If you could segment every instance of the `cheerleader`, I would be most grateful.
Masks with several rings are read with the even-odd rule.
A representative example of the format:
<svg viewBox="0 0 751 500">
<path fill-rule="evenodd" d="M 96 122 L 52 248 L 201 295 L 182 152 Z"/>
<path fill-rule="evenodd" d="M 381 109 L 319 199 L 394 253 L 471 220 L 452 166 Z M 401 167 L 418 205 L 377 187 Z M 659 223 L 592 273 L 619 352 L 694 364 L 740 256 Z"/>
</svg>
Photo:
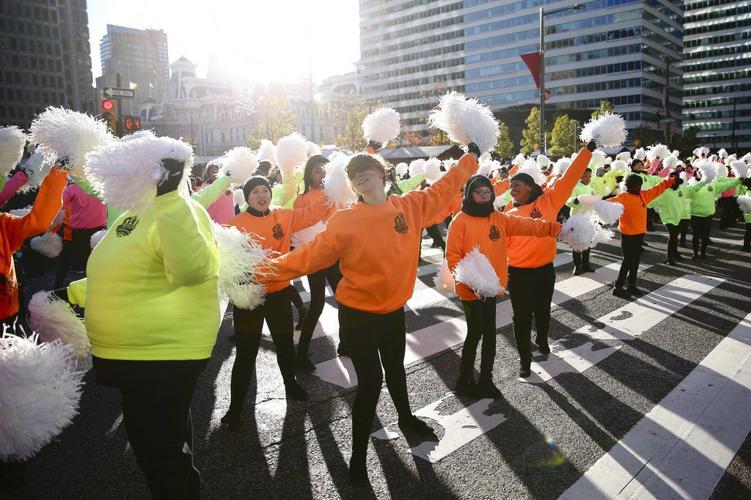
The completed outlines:
<svg viewBox="0 0 751 500">
<path fill-rule="evenodd" d="M 208 206 L 207 210 L 212 219 L 219 224 L 226 224 L 235 214 L 234 203 L 231 188 L 226 188 L 213 203 Z M 205 180 L 203 184 L 199 187 L 199 191 L 207 188 L 217 181 L 220 165 L 217 161 L 208 164 L 206 171 Z"/>
<path fill-rule="evenodd" d="M 360 200 L 349 208 L 337 211 L 329 220 L 325 231 L 317 235 L 314 241 L 274 260 L 275 279 L 282 282 L 328 268 L 338 261 L 343 276 L 336 291 L 341 332 L 350 339 L 351 356 L 358 380 L 357 394 L 353 406 L 353 438 L 350 477 L 354 484 L 367 484 L 366 456 L 368 440 L 385 372 L 386 383 L 398 413 L 400 427 L 435 438 L 433 430 L 424 422 L 412 414 L 409 403 L 404 366 L 405 342 L 405 326 L 404 305 L 413 293 L 422 228 L 436 217 L 478 167 L 479 148 L 470 143 L 469 150 L 447 174 L 427 189 L 414 191 L 402 196 L 385 196 L 388 164 L 380 157 L 367 154 L 356 154 L 346 166 L 346 174 Z"/>
<path fill-rule="evenodd" d="M 573 189 L 571 196 L 565 204 L 570 208 L 570 216 L 586 212 L 588 210 L 580 204 L 578 197 L 584 195 L 594 195 L 595 191 L 591 185 L 592 173 L 591 168 L 586 168 L 580 180 Z M 590 255 L 590 248 L 581 252 L 573 251 L 573 257 L 575 268 L 574 275 L 579 275 L 590 272 L 595 272 L 589 263 Z"/>
<path fill-rule="evenodd" d="M 260 343 L 264 321 L 267 323 L 277 351 L 277 360 L 285 386 L 286 398 L 293 400 L 304 401 L 308 399 L 307 391 L 296 381 L 295 372 L 293 337 L 293 323 L 290 294 L 292 287 L 288 281 L 281 281 L 268 285 L 265 302 L 251 311 L 233 306 L 233 321 L 236 345 L 236 354 L 231 377 L 231 401 L 229 409 L 221 421 L 235 429 L 239 424 Z M 269 208 L 272 198 L 271 186 L 266 178 L 253 176 L 243 186 L 243 192 L 248 204 L 247 210 L 231 219 L 228 224 L 237 228 L 255 240 L 265 249 L 283 255 L 290 251 L 292 233 L 306 228 L 325 218 L 330 213 L 331 207 L 322 201 L 300 209 Z"/>
<path fill-rule="evenodd" d="M 505 288 L 507 284 L 507 261 L 506 249 L 508 236 L 555 237 L 560 230 L 560 223 L 512 216 L 496 211 L 493 204 L 494 186 L 488 178 L 482 175 L 475 175 L 466 184 L 461 209 L 449 226 L 446 257 L 449 268 L 453 273 L 462 260 L 476 248 L 491 262 L 500 286 Z M 478 398 L 482 397 L 501 398 L 501 392 L 493 383 L 492 374 L 496 351 L 496 296 L 478 296 L 471 287 L 471 283 L 456 282 L 454 291 L 461 299 L 467 322 L 467 334 L 462 351 L 460 371 L 455 390 L 459 395 Z M 479 382 L 474 382 L 474 367 L 477 345 L 482 338 L 481 368 Z M 502 289 L 497 295 L 504 295 Z"/>
</svg>

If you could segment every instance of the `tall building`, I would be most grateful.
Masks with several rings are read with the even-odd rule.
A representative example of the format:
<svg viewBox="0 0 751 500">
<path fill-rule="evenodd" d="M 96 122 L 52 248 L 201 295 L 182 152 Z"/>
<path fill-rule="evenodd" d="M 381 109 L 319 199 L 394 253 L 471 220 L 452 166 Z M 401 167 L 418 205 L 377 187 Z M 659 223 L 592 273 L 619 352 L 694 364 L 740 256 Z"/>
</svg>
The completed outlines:
<svg viewBox="0 0 751 500">
<path fill-rule="evenodd" d="M 26 128 L 37 114 L 51 104 L 81 111 L 95 112 L 94 91 L 92 85 L 92 78 L 86 0 L 7 0 L 0 3 L 0 125 L 12 124 Z"/>
<path fill-rule="evenodd" d="M 158 101 L 166 90 L 165 86 L 169 78 L 169 64 L 167 35 L 164 31 L 149 29 L 143 30 L 107 24 L 107 34 L 102 37 L 100 45 L 102 76 L 97 79 L 97 86 L 100 90 L 106 86 L 118 86 L 118 81 L 121 88 L 132 88 L 131 83 L 135 84 L 135 94 L 133 99 L 123 99 L 121 112 L 136 115 L 143 104 Z"/>
<path fill-rule="evenodd" d="M 547 0 L 406 0 L 385 2 L 381 0 L 360 0 L 361 46 L 360 70 L 363 96 L 376 99 L 399 110 L 407 130 L 425 130 L 425 116 L 437 101 L 437 95 L 449 90 L 458 90 L 487 104 L 499 115 L 521 108 L 520 113 L 510 113 L 510 128 L 519 132 L 529 107 L 539 104 L 539 92 L 520 54 L 536 52 L 539 48 L 539 7 L 551 10 L 574 5 L 575 1 Z M 639 129 L 638 136 L 653 136 L 680 131 L 681 107 L 680 64 L 682 52 L 682 2 L 675 0 L 594 0 L 583 2 L 583 8 L 545 15 L 545 64 L 546 88 L 551 95 L 546 104 L 546 121 L 551 125 L 556 114 L 566 112 L 585 114 L 599 107 L 601 100 L 609 100 L 625 118 L 630 129 Z M 666 76 L 671 84 L 666 88 Z"/>
<path fill-rule="evenodd" d="M 751 5 L 747 1 L 701 0 L 687 0 L 685 4 L 683 69 L 684 73 L 683 124 L 684 132 L 694 126 L 697 130 L 698 142 L 719 148 L 751 150 Z"/>
</svg>

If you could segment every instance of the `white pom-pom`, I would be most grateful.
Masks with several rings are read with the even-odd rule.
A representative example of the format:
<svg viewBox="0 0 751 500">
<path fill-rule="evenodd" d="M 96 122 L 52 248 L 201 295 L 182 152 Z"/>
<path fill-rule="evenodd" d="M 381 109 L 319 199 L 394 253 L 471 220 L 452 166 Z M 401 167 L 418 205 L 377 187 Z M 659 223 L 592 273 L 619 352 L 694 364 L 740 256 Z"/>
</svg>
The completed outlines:
<svg viewBox="0 0 751 500">
<path fill-rule="evenodd" d="M 31 211 L 31 206 L 26 207 L 18 209 L 13 209 L 8 212 L 11 215 L 18 217 L 23 217 L 30 213 Z"/>
<path fill-rule="evenodd" d="M 634 154 L 634 158 L 638 160 L 643 161 L 646 159 L 646 152 L 644 148 L 639 148 L 635 150 Z"/>
<path fill-rule="evenodd" d="M 545 179 L 544 175 L 540 171 L 535 161 L 531 159 L 527 159 L 524 163 L 521 168 L 518 169 L 517 174 L 528 174 L 538 186 L 541 186 Z"/>
<path fill-rule="evenodd" d="M 242 189 L 235 189 L 233 192 L 233 202 L 234 204 L 239 206 L 240 207 L 244 206 L 247 202 L 244 193 Z"/>
<path fill-rule="evenodd" d="M 307 140 L 300 133 L 294 132 L 278 140 L 276 148 L 276 163 L 284 177 L 303 167 L 307 159 Z"/>
<path fill-rule="evenodd" d="M 454 295 L 454 291 L 455 283 L 454 278 L 449 269 L 447 261 L 443 259 L 440 266 L 433 278 L 434 283 L 437 291 L 442 294 L 449 297 Z"/>
<path fill-rule="evenodd" d="M 698 168 L 701 173 L 701 177 L 700 182 L 705 183 L 709 183 L 713 181 L 717 176 L 717 170 L 713 162 L 707 161 L 700 161 L 697 167 L 696 163 L 694 166 Z"/>
<path fill-rule="evenodd" d="M 34 294 L 29 303 L 29 324 L 39 334 L 39 338 L 45 342 L 52 342 L 59 339 L 63 343 L 71 345 L 76 359 L 83 360 L 90 355 L 91 346 L 83 320 L 77 316 L 68 303 L 49 292 L 42 291 Z"/>
<path fill-rule="evenodd" d="M 749 173 L 749 165 L 743 161 L 739 160 L 735 160 L 737 161 L 732 162 L 731 167 L 738 178 L 747 178 Z"/>
<path fill-rule="evenodd" d="M 357 201 L 357 195 L 353 190 L 347 177 L 346 167 L 350 160 L 349 156 L 342 153 L 335 153 L 329 158 L 330 162 L 326 165 L 324 181 L 324 192 L 331 203 L 339 207 L 346 207 Z"/>
<path fill-rule="evenodd" d="M 630 173 L 630 169 L 627 164 L 626 161 L 622 160 L 614 160 L 611 164 L 611 170 L 621 172 L 625 174 Z"/>
<path fill-rule="evenodd" d="M 424 174 L 425 173 L 424 169 L 426 160 L 422 159 L 416 159 L 411 161 L 409 165 L 409 172 L 410 178 L 414 178 L 416 176 L 420 174 Z"/>
<path fill-rule="evenodd" d="M 401 178 L 402 178 L 407 174 L 409 170 L 409 165 L 405 162 L 399 162 L 395 167 L 396 174 Z"/>
<path fill-rule="evenodd" d="M 398 137 L 400 130 L 400 116 L 398 112 L 391 108 L 381 108 L 367 115 L 362 124 L 363 131 L 365 140 L 378 142 L 384 146 L 390 141 Z"/>
<path fill-rule="evenodd" d="M 254 276 L 264 275 L 270 251 L 264 248 L 252 238 L 234 227 L 228 227 L 214 224 L 214 232 L 216 240 L 220 263 L 217 282 L 217 287 L 220 295 L 228 297 L 232 300 L 231 295 L 238 292 L 238 287 L 242 288 L 253 282 Z M 235 306 L 245 308 L 234 302 Z"/>
<path fill-rule="evenodd" d="M 747 153 L 743 157 L 742 156 L 740 160 L 745 162 L 746 163 L 751 163 L 751 153 Z"/>
<path fill-rule="evenodd" d="M 265 302 L 266 289 L 263 285 L 256 283 L 244 283 L 230 286 L 226 291 L 227 298 L 232 304 L 241 309 L 252 310 Z"/>
<path fill-rule="evenodd" d="M 31 170 L 31 174 L 26 184 L 21 189 L 22 193 L 38 187 L 49 172 L 53 164 L 51 160 L 41 152 L 35 152 L 26 160 L 24 165 L 26 169 Z"/>
<path fill-rule="evenodd" d="M 553 169 L 553 175 L 560 177 L 564 175 L 567 170 L 573 161 L 569 158 L 561 158 L 555 162 Z"/>
<path fill-rule="evenodd" d="M 721 158 L 723 158 L 727 157 L 728 153 L 727 152 L 724 148 L 722 148 L 718 151 L 717 155 Z"/>
<path fill-rule="evenodd" d="M 319 145 L 313 142 L 309 141 L 308 140 L 307 147 L 307 153 L 308 157 L 319 155 L 321 155 L 321 149 Z"/>
<path fill-rule="evenodd" d="M 664 159 L 668 157 L 671 153 L 668 147 L 660 143 L 649 146 L 647 152 L 647 158 L 650 162 L 658 159 Z"/>
<path fill-rule="evenodd" d="M 599 224 L 595 224 L 595 234 L 593 240 L 593 247 L 599 244 L 603 243 L 608 243 L 614 238 L 614 232 Z"/>
<path fill-rule="evenodd" d="M 30 142 L 37 144 L 37 152 L 41 152 L 54 161 L 57 157 L 68 156 L 70 160 L 71 174 L 81 177 L 85 174 L 83 170 L 86 155 L 97 147 L 115 140 L 109 132 L 104 122 L 86 114 L 66 109 L 55 107 L 49 107 L 33 121 L 30 128 Z"/>
<path fill-rule="evenodd" d="M 662 165 L 663 167 L 668 169 L 669 170 L 673 170 L 676 166 L 678 162 L 678 158 L 675 156 L 671 154 L 663 160 Z"/>
<path fill-rule="evenodd" d="M 601 200 L 600 196 L 594 195 L 589 195 L 585 194 L 577 197 L 580 204 L 587 209 L 591 209 L 595 204 L 597 202 Z"/>
<path fill-rule="evenodd" d="M 108 229 L 102 229 L 92 234 L 92 235 L 90 239 L 90 248 L 93 250 L 102 240 L 106 235 L 108 231 Z"/>
<path fill-rule="evenodd" d="M 494 297 L 504 290 L 492 265 L 486 256 L 480 252 L 479 246 L 476 246 L 460 260 L 454 270 L 455 281 L 463 283 L 472 289 L 473 293 L 479 297 Z"/>
<path fill-rule="evenodd" d="M 745 194 L 737 197 L 737 202 L 743 213 L 747 215 L 751 214 L 751 195 Z"/>
<path fill-rule="evenodd" d="M 450 171 L 458 162 L 458 160 L 451 158 L 447 159 L 442 162 L 444 168 L 446 172 Z"/>
<path fill-rule="evenodd" d="M 269 140 L 263 139 L 260 144 L 259 151 L 258 149 L 257 156 L 259 161 L 267 161 L 273 165 L 276 161 L 276 149 L 273 143 Z"/>
<path fill-rule="evenodd" d="M 31 248 L 37 252 L 49 258 L 55 258 L 61 253 L 63 245 L 62 238 L 54 232 L 46 232 L 45 234 L 32 238 L 30 244 Z"/>
<path fill-rule="evenodd" d="M 621 146 L 627 137 L 627 133 L 624 119 L 621 115 L 605 112 L 596 117 L 589 120 L 583 127 L 580 137 L 583 142 L 587 143 L 593 139 L 600 147 L 609 148 L 616 148 Z"/>
<path fill-rule="evenodd" d="M 442 130 L 448 134 L 449 139 L 465 146 L 470 143 L 475 143 L 482 152 L 489 151 L 495 147 L 499 133 L 499 128 L 498 124 L 489 108 L 478 103 L 476 99 L 468 99 L 456 92 L 450 92 L 441 97 L 438 107 L 431 112 L 429 119 L 429 125 Z"/>
<path fill-rule="evenodd" d="M 716 174 L 716 178 L 720 179 L 727 178 L 728 176 L 728 170 L 725 164 L 719 163 L 715 163 Z"/>
<path fill-rule="evenodd" d="M 318 234 L 326 230 L 325 222 L 320 221 L 313 225 L 293 233 L 291 237 L 291 242 L 293 247 L 298 248 L 309 242 L 313 241 Z"/>
<path fill-rule="evenodd" d="M 622 204 L 600 200 L 595 202 L 593 206 L 595 212 L 602 223 L 606 224 L 612 224 L 618 221 L 622 215 L 625 207 Z"/>
<path fill-rule="evenodd" d="M 673 150 L 671 153 L 671 155 L 676 157 L 677 158 L 681 157 L 680 156 L 680 154 L 679 150 Z"/>
<path fill-rule="evenodd" d="M 7 333 L 0 338 L 0 379 L 2 386 L 0 393 L 0 461 L 26 460 L 32 457 L 71 423 L 77 414 L 83 373 L 76 370 L 71 346 L 58 342 L 40 344 L 36 335 L 26 338 Z"/>
<path fill-rule="evenodd" d="M 539 168 L 544 169 L 545 169 L 549 166 L 551 162 L 548 157 L 542 154 L 539 154 L 536 159 L 537 164 Z"/>
<path fill-rule="evenodd" d="M 249 147 L 235 147 L 225 153 L 222 159 L 222 165 L 220 171 L 220 175 L 225 175 L 229 172 L 232 184 L 241 185 L 250 177 L 255 173 L 258 167 L 258 160 Z"/>
<path fill-rule="evenodd" d="M 558 240 L 570 246 L 572 250 L 581 252 L 593 246 L 595 234 L 595 223 L 586 215 L 578 214 L 570 217 L 565 221 L 559 235 Z"/>
<path fill-rule="evenodd" d="M 605 165 L 610 165 L 613 160 L 611 157 L 607 156 L 606 155 L 605 162 L 604 160 Z"/>
<path fill-rule="evenodd" d="M 523 164 L 526 159 L 525 155 L 522 153 L 518 153 L 514 158 L 511 165 L 520 166 Z"/>
<path fill-rule="evenodd" d="M 626 162 L 630 161 L 631 157 L 631 153 L 628 151 L 623 151 L 625 152 L 618 153 L 615 158 L 615 160 L 618 160 Z"/>
<path fill-rule="evenodd" d="M 440 179 L 444 172 L 441 171 L 441 160 L 434 158 L 430 158 L 424 162 L 424 167 L 423 165 L 425 175 L 428 182 L 433 183 Z"/>
<path fill-rule="evenodd" d="M 0 127 L 0 176 L 5 177 L 18 163 L 22 158 L 27 136 L 17 127 L 11 125 L 6 127 Z"/>
<path fill-rule="evenodd" d="M 733 162 L 737 160 L 737 158 L 735 154 L 732 154 L 725 158 L 722 163 L 729 167 L 732 163 Z"/>
<path fill-rule="evenodd" d="M 104 202 L 116 209 L 123 211 L 131 209 L 140 210 L 150 205 L 156 197 L 156 187 L 167 173 L 162 164 L 163 159 L 173 159 L 185 163 L 183 176 L 188 175 L 192 167 L 192 147 L 187 143 L 167 137 L 145 137 L 125 142 L 121 141 L 113 141 L 96 149 L 87 155 L 85 168 L 88 179 L 101 196 Z"/>
<path fill-rule="evenodd" d="M 588 167 L 593 171 L 605 165 L 606 154 L 602 151 L 596 149 L 592 154 Z"/>
</svg>

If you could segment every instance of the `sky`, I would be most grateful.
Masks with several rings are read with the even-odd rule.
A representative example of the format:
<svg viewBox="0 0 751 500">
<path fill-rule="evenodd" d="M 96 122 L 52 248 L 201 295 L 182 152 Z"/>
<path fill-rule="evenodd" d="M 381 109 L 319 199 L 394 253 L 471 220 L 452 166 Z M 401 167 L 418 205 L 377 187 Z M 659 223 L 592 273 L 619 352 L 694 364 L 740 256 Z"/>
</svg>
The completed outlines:
<svg viewBox="0 0 751 500">
<path fill-rule="evenodd" d="M 204 75 L 210 63 L 217 64 L 232 75 L 244 80 L 294 81 L 309 76 L 311 60 L 313 79 L 318 82 L 326 77 L 354 71 L 356 62 L 359 58 L 359 25 L 358 0 L 127 0 L 88 0 L 88 10 L 93 77 L 101 76 L 99 44 L 108 23 L 142 29 L 146 28 L 161 29 L 167 33 L 170 63 L 183 55 L 197 64 L 199 76 Z"/>
</svg>

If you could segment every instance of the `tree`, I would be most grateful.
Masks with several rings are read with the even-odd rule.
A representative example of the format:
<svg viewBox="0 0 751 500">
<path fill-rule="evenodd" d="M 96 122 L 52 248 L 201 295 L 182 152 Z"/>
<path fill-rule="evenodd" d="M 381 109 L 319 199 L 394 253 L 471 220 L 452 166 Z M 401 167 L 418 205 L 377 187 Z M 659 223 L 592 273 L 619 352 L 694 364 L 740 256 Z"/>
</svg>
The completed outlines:
<svg viewBox="0 0 751 500">
<path fill-rule="evenodd" d="M 266 139 L 276 142 L 281 138 L 291 133 L 295 130 L 295 120 L 294 115 L 286 97 L 279 95 L 267 94 L 260 98 L 252 114 L 255 118 L 256 124 L 247 141 L 250 147 L 254 149 L 259 148 L 261 139 Z"/>
<path fill-rule="evenodd" d="M 522 131 L 521 148 L 520 147 L 522 153 L 529 154 L 536 150 L 539 150 L 541 146 L 539 143 L 540 135 L 540 112 L 538 107 L 532 107 L 528 116 L 525 122 L 527 127 Z"/>
<path fill-rule="evenodd" d="M 550 154 L 554 156 L 567 156 L 578 149 L 578 138 L 576 134 L 578 127 L 578 122 L 565 114 L 558 117 L 555 121 L 551 135 L 551 146 L 549 150 Z"/>
<path fill-rule="evenodd" d="M 614 110 L 614 105 L 609 101 L 602 100 L 600 104 L 600 108 L 592 113 L 592 118 L 596 118 L 601 114 L 605 112 L 607 112 L 614 113 L 615 109 Z"/>
<path fill-rule="evenodd" d="M 499 126 L 499 134 L 498 141 L 495 148 L 495 152 L 499 154 L 504 159 L 508 159 L 513 158 L 515 146 L 509 134 L 508 126 L 504 122 L 499 120 L 498 122 Z"/>
<path fill-rule="evenodd" d="M 337 127 L 341 132 L 336 138 L 336 145 L 354 152 L 365 150 L 367 144 L 363 136 L 362 124 L 369 111 L 368 107 L 362 101 L 354 104 L 348 104 L 340 107 L 336 113 L 336 119 L 339 124 Z"/>
</svg>

